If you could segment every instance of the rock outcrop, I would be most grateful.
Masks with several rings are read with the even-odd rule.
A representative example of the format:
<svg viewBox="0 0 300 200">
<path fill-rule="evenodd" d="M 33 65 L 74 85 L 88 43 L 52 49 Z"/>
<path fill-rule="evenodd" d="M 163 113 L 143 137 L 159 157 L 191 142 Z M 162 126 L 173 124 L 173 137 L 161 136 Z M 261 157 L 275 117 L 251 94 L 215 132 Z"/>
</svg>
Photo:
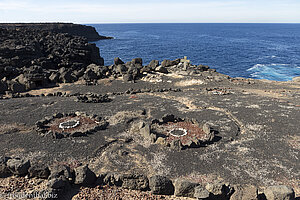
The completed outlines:
<svg viewBox="0 0 300 200">
<path fill-rule="evenodd" d="M 18 29 L 14 29 L 0 28 L 0 43 L 2 44 L 0 48 L 0 80 L 4 78 L 0 84 L 0 93 L 8 89 L 14 92 L 23 92 L 38 87 L 42 87 L 46 85 L 50 82 L 73 82 L 77 80 L 76 75 L 81 69 L 91 64 L 104 65 L 104 60 L 100 55 L 98 47 L 94 44 L 90 44 L 85 38 L 71 35 L 66 33 L 57 33 L 26 28 Z"/>
<path fill-rule="evenodd" d="M 89 41 L 94 41 L 106 39 L 112 39 L 112 37 L 108 37 L 104 36 L 98 34 L 94 27 L 79 24 L 67 23 L 0 23 L 0 27 L 8 28 L 13 29 L 28 28 L 36 30 L 49 31 L 59 33 L 67 33 L 75 36 L 79 36 L 84 37 Z"/>
</svg>

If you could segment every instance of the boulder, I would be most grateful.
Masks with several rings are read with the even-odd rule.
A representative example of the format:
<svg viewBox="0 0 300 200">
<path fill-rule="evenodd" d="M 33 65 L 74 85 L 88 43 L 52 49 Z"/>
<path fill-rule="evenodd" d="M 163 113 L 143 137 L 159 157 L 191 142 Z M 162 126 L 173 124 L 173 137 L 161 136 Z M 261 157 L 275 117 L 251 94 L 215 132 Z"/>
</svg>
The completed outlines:
<svg viewBox="0 0 300 200">
<path fill-rule="evenodd" d="M 85 80 L 89 80 L 89 81 L 93 80 L 97 80 L 98 78 L 96 73 L 91 69 L 87 69 L 84 74 L 83 77 Z"/>
<path fill-rule="evenodd" d="M 171 60 L 163 60 L 161 64 L 162 67 L 167 67 L 172 66 L 172 64 Z"/>
<path fill-rule="evenodd" d="M 67 179 L 63 176 L 61 176 L 54 178 L 50 179 L 48 183 L 47 184 L 48 188 L 57 189 L 64 189 L 69 186 L 69 183 Z"/>
<path fill-rule="evenodd" d="M 168 71 L 166 67 L 162 66 L 159 66 L 155 68 L 155 71 L 163 73 L 168 73 Z"/>
<path fill-rule="evenodd" d="M 206 190 L 211 193 L 211 197 L 213 197 L 215 199 L 228 199 L 232 192 L 232 188 L 224 183 L 222 182 L 215 182 L 213 183 L 208 183 L 205 187 Z"/>
<path fill-rule="evenodd" d="M 200 186 L 195 187 L 194 190 L 194 197 L 199 200 L 202 200 L 209 199 L 210 194 L 204 187 L 199 185 Z"/>
<path fill-rule="evenodd" d="M 139 68 L 133 65 L 130 65 L 128 68 L 128 69 L 127 73 L 131 74 L 135 77 L 137 77 L 140 73 L 140 72 Z"/>
<path fill-rule="evenodd" d="M 140 73 L 145 73 L 143 72 L 148 73 L 150 73 L 148 72 L 154 71 L 155 67 L 153 70 L 152 68 L 148 66 L 145 66 L 140 69 Z"/>
<path fill-rule="evenodd" d="M 74 76 L 78 77 L 76 78 L 78 79 L 84 75 L 85 71 L 85 69 L 83 68 L 78 70 L 77 70 L 73 72 Z"/>
<path fill-rule="evenodd" d="M 267 187 L 264 191 L 265 197 L 266 195 L 267 200 L 294 200 L 295 198 L 295 193 L 293 189 L 287 186 L 283 185 L 277 185 L 275 186 L 271 186 Z"/>
<path fill-rule="evenodd" d="M 122 182 L 122 187 L 125 188 L 133 190 L 143 190 L 143 191 L 148 189 L 149 187 L 149 183 L 148 179 L 145 175 L 133 174 L 125 174 L 124 176 L 123 174 L 121 178 Z"/>
<path fill-rule="evenodd" d="M 18 175 L 26 175 L 28 172 L 29 167 L 30 169 L 30 161 L 28 160 L 23 160 L 19 158 L 12 158 L 7 161 L 7 166 L 8 168 L 13 174 Z"/>
<path fill-rule="evenodd" d="M 7 157 L 1 157 L 0 160 L 0 178 L 4 178 L 10 176 L 11 174 L 11 173 L 8 167 L 7 166 L 7 161 L 11 158 Z"/>
<path fill-rule="evenodd" d="M 117 65 L 115 69 L 116 72 L 120 74 L 124 74 L 128 72 L 126 71 L 128 70 L 126 66 L 124 65 Z"/>
<path fill-rule="evenodd" d="M 72 173 L 71 172 L 70 167 L 69 167 L 65 165 L 59 165 L 57 164 L 50 167 L 50 176 L 47 178 L 50 180 L 56 178 L 60 178 L 58 177 L 63 176 L 68 180 L 73 180 L 74 178 Z"/>
<path fill-rule="evenodd" d="M 0 94 L 4 94 L 7 89 L 8 89 L 7 84 L 4 82 L 0 81 Z"/>
<path fill-rule="evenodd" d="M 64 83 L 71 83 L 77 80 L 76 76 L 72 74 L 72 73 L 71 69 L 70 71 L 66 71 L 60 74 L 59 80 Z"/>
<path fill-rule="evenodd" d="M 171 66 L 178 65 L 181 61 L 181 59 L 178 59 L 171 61 Z"/>
<path fill-rule="evenodd" d="M 120 65 L 124 64 L 124 62 L 118 57 L 117 57 L 115 58 L 114 59 L 114 65 L 117 65 L 115 66 Z"/>
<path fill-rule="evenodd" d="M 210 66 L 202 65 L 198 65 L 196 68 L 196 70 L 201 71 L 199 72 L 208 71 L 209 67 Z"/>
<path fill-rule="evenodd" d="M 20 82 L 12 81 L 10 84 L 10 90 L 14 93 L 21 93 L 26 91 L 26 86 L 22 84 L 18 83 Z"/>
<path fill-rule="evenodd" d="M 49 75 L 49 80 L 54 83 L 57 83 L 59 80 L 60 74 L 56 72 L 52 72 L 50 76 Z"/>
<path fill-rule="evenodd" d="M 194 197 L 195 187 L 199 185 L 196 183 L 192 183 L 184 180 L 178 179 L 177 179 L 174 184 L 175 190 L 174 194 L 175 196 L 188 197 L 192 197 L 190 198 Z"/>
<path fill-rule="evenodd" d="M 129 81 L 133 81 L 134 79 L 133 75 L 131 74 L 124 74 L 123 77 L 123 81 L 128 82 Z"/>
<path fill-rule="evenodd" d="M 151 133 L 150 125 L 148 124 L 144 124 L 143 127 L 140 128 L 140 133 L 143 137 L 148 138 L 150 137 Z"/>
<path fill-rule="evenodd" d="M 135 65 L 139 65 L 142 66 L 143 64 L 142 58 L 134 58 L 133 60 L 132 58 L 131 64 Z"/>
<path fill-rule="evenodd" d="M 151 70 L 155 70 L 155 68 L 159 66 L 159 61 L 157 60 L 153 60 L 149 63 L 148 68 L 149 66 Z"/>
<path fill-rule="evenodd" d="M 258 200 L 258 188 L 256 186 L 250 185 L 235 185 L 234 188 L 234 193 L 231 195 L 230 200 Z"/>
<path fill-rule="evenodd" d="M 118 173 L 109 173 L 105 175 L 103 179 L 103 183 L 106 184 L 110 185 L 111 186 L 122 186 L 123 181 L 122 180 L 122 175 Z"/>
<path fill-rule="evenodd" d="M 156 141 L 156 144 L 163 145 L 161 146 L 166 146 L 167 144 L 166 140 L 164 140 L 166 139 L 162 137 L 158 137 Z"/>
<path fill-rule="evenodd" d="M 94 172 L 93 172 L 89 169 L 87 165 L 83 165 L 85 166 L 81 166 L 74 169 L 75 173 L 75 179 L 74 183 L 79 185 L 86 186 L 90 186 L 94 184 L 97 178 Z"/>
<path fill-rule="evenodd" d="M 47 179 L 48 178 L 50 174 L 50 170 L 49 170 L 48 166 L 46 166 L 42 164 L 31 164 L 33 165 L 29 168 L 28 173 L 29 171 L 29 177 L 34 177 L 43 179 Z"/>
<path fill-rule="evenodd" d="M 164 176 L 156 175 L 155 176 L 151 176 L 149 179 L 149 185 L 150 189 L 153 194 L 162 195 L 173 195 L 174 193 L 174 187 L 171 180 Z"/>
</svg>

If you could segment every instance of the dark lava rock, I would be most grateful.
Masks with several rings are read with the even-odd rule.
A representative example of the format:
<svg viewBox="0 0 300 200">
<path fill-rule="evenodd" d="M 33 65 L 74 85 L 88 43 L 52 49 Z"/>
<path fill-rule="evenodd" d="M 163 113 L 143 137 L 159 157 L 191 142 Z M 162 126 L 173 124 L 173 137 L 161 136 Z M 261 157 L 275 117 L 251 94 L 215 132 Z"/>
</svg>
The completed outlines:
<svg viewBox="0 0 300 200">
<path fill-rule="evenodd" d="M 102 183 L 107 184 L 111 186 L 122 186 L 123 181 L 122 180 L 122 174 L 116 173 L 108 173 L 104 176 L 103 181 L 104 182 Z"/>
<path fill-rule="evenodd" d="M 143 63 L 142 58 L 134 58 L 133 60 L 132 58 L 131 64 L 136 65 L 141 65 L 142 67 Z"/>
<path fill-rule="evenodd" d="M 71 83 L 76 81 L 77 79 L 75 75 L 73 75 L 72 71 L 67 71 L 62 73 L 61 73 L 59 77 L 60 82 L 65 83 Z"/>
<path fill-rule="evenodd" d="M 26 175 L 28 172 L 29 167 L 30 169 L 30 161 L 28 160 L 23 160 L 19 158 L 12 158 L 7 161 L 7 166 L 8 168 L 13 174 L 18 175 Z"/>
<path fill-rule="evenodd" d="M 74 178 L 72 173 L 71 172 L 70 167 L 69 167 L 65 165 L 60 165 L 56 164 L 50 167 L 50 176 L 47 178 L 50 180 L 55 178 L 59 178 L 60 176 L 64 176 L 65 178 L 69 180 L 73 180 Z"/>
<path fill-rule="evenodd" d="M 199 65 L 195 68 L 201 72 L 206 71 L 208 71 L 209 67 L 210 66 L 203 65 Z"/>
<path fill-rule="evenodd" d="M 0 160 L 0 178 L 4 178 L 10 176 L 11 174 L 11 173 L 7 166 L 7 161 L 11 158 L 7 157 L 1 157 Z"/>
<path fill-rule="evenodd" d="M 124 62 L 118 57 L 117 57 L 115 58 L 114 59 L 114 65 L 117 65 L 115 66 L 120 65 L 124 64 Z"/>
<path fill-rule="evenodd" d="M 150 189 L 153 194 L 162 195 L 173 195 L 174 193 L 174 187 L 171 180 L 164 176 L 163 176 L 156 175 L 149 178 L 149 185 Z"/>
<path fill-rule="evenodd" d="M 174 122 L 178 120 L 177 119 L 173 114 L 167 114 L 163 116 L 162 119 L 162 123 Z"/>
<path fill-rule="evenodd" d="M 171 65 L 170 63 L 172 62 L 169 60 L 163 60 L 161 64 L 162 67 L 167 67 Z"/>
<path fill-rule="evenodd" d="M 160 66 L 156 68 L 155 71 L 163 73 L 168 73 L 168 71 L 166 67 Z"/>
<path fill-rule="evenodd" d="M 120 64 L 122 65 L 117 65 L 115 69 L 116 72 L 120 74 L 124 74 L 127 73 L 128 68 L 124 65 Z"/>
<path fill-rule="evenodd" d="M 250 185 L 235 185 L 234 188 L 234 193 L 231 195 L 230 200 L 257 200 L 258 198 L 258 188 L 256 186 Z"/>
<path fill-rule="evenodd" d="M 199 200 L 208 200 L 210 196 L 210 193 L 203 187 L 199 185 L 200 186 L 195 187 L 194 190 L 194 197 Z"/>
<path fill-rule="evenodd" d="M 83 77 L 84 79 L 89 81 L 94 80 L 96 80 L 98 78 L 96 73 L 91 69 L 87 69 L 84 73 Z"/>
<path fill-rule="evenodd" d="M 174 184 L 175 188 L 175 192 L 174 194 L 175 196 L 190 197 L 194 197 L 194 190 L 197 185 L 198 187 L 198 184 L 194 183 L 193 183 L 179 179 L 177 179 Z"/>
<path fill-rule="evenodd" d="M 156 69 L 155 68 L 159 66 L 159 61 L 157 60 L 153 60 L 149 63 L 148 67 L 149 66 L 152 71 Z"/>
<path fill-rule="evenodd" d="M 99 103 L 110 102 L 111 100 L 106 94 L 104 95 L 92 93 L 88 93 L 86 94 L 80 95 L 76 97 L 78 99 L 75 101 L 86 103 Z"/>
<path fill-rule="evenodd" d="M 75 179 L 74 183 L 79 185 L 86 186 L 90 186 L 94 184 L 97 178 L 94 172 L 93 172 L 89 169 L 87 165 L 83 165 L 85 166 L 81 166 L 74 169 L 75 173 Z"/>
<path fill-rule="evenodd" d="M 24 85 L 25 85 L 27 90 L 34 89 L 38 87 L 46 86 L 48 83 L 49 78 L 49 73 L 44 69 L 40 66 L 36 65 L 34 65 L 27 68 L 25 66 L 23 69 L 23 74 L 21 74 L 17 77 L 13 80 L 15 80 Z"/>
<path fill-rule="evenodd" d="M 55 72 L 51 72 L 53 73 L 49 76 L 49 79 L 50 81 L 55 83 L 59 81 L 60 74 Z"/>
<path fill-rule="evenodd" d="M 69 183 L 67 179 L 63 176 L 58 176 L 60 177 L 57 177 L 50 179 L 48 183 L 47 184 L 48 187 L 54 189 L 64 189 L 69 186 Z"/>
<path fill-rule="evenodd" d="M 33 165 L 29 168 L 28 173 L 29 171 L 29 177 L 34 177 L 43 179 L 47 179 L 48 178 L 50 174 L 50 170 L 49 170 L 48 166 L 46 166 L 42 164 L 31 164 Z"/>
<path fill-rule="evenodd" d="M 91 26 L 69 23 L 2 23 L 1 22 L 0 27 L 3 27 L 13 29 L 17 29 L 15 28 L 22 29 L 28 29 L 44 31 L 50 31 L 58 33 L 67 33 L 72 35 L 79 36 L 87 38 L 88 41 L 95 41 L 105 39 L 112 39 L 112 37 L 108 37 L 99 35 L 95 28 Z"/>
<path fill-rule="evenodd" d="M 154 69 L 152 69 L 152 68 L 148 66 L 145 66 L 141 68 L 140 71 L 141 74 L 145 72 L 146 73 L 151 73 L 149 72 L 154 71 Z"/>
<path fill-rule="evenodd" d="M 121 176 L 122 183 L 122 187 L 133 190 L 143 190 L 143 191 L 148 189 L 149 187 L 149 183 L 148 179 L 145 175 L 133 174 L 126 174 Z"/>
<path fill-rule="evenodd" d="M 267 187 L 264 191 L 265 197 L 266 195 L 267 200 L 294 200 L 295 198 L 295 193 L 293 189 L 287 186 L 283 185 L 278 185 L 276 186 L 271 186 Z"/>
<path fill-rule="evenodd" d="M 18 82 L 12 81 L 10 84 L 10 90 L 15 93 L 21 93 L 26 91 L 26 86 L 22 84 L 21 84 Z"/>
<path fill-rule="evenodd" d="M 87 135 L 87 133 L 78 131 L 77 132 L 73 132 L 68 135 L 68 136 L 73 137 L 82 137 Z M 60 139 L 62 138 L 58 138 L 56 139 Z"/>
<path fill-rule="evenodd" d="M 10 81 L 18 77 L 18 80 L 21 85 L 17 84 L 16 81 L 9 84 L 9 89 L 15 92 L 23 92 L 24 88 L 31 89 L 36 87 L 43 86 L 48 83 L 48 77 L 51 82 L 57 82 L 59 77 L 61 82 L 73 82 L 77 80 L 77 78 L 72 72 L 81 68 L 84 68 L 90 64 L 94 63 L 100 65 L 104 65 L 104 61 L 100 56 L 99 50 L 95 44 L 90 44 L 85 38 L 70 35 L 65 33 L 59 33 L 27 28 L 18 29 L 8 28 L 0 28 L 0 56 L 0 79 L 5 78 Z M 66 70 L 60 70 L 58 74 L 54 71 L 64 67 Z M 24 74 L 19 77 L 18 76 Z"/>
<path fill-rule="evenodd" d="M 7 89 L 8 89 L 7 84 L 4 82 L 0 81 L 0 94 L 4 94 Z"/>
<path fill-rule="evenodd" d="M 173 65 L 171 64 L 173 64 L 171 60 L 163 60 L 161 64 L 162 67 L 168 67 Z"/>
<path fill-rule="evenodd" d="M 215 199 L 224 199 L 224 200 L 228 199 L 231 194 L 232 194 L 233 190 L 231 187 L 221 182 L 216 182 L 214 183 L 209 183 L 205 186 L 206 190 L 210 192 L 210 198 Z"/>
</svg>

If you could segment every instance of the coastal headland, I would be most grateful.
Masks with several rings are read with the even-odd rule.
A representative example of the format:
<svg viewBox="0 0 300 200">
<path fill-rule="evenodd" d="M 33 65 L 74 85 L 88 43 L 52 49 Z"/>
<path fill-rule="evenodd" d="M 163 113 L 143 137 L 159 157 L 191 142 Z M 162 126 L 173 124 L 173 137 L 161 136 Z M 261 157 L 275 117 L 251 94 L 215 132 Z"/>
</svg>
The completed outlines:
<svg viewBox="0 0 300 200">
<path fill-rule="evenodd" d="M 57 33 L 67 33 L 76 36 L 80 36 L 84 37 L 89 41 L 95 41 L 105 39 L 113 39 L 112 37 L 99 35 L 99 34 L 95 29 L 94 27 L 85 25 L 69 23 L 0 23 L 0 27 L 2 28 L 13 29 L 22 29 L 27 28 L 33 30 L 38 30 L 49 31 Z"/>
<path fill-rule="evenodd" d="M 0 150 L 0 194 L 9 195 L 19 192 L 28 195 L 49 195 L 49 199 L 57 197 L 61 199 L 229 199 L 293 199 L 300 196 L 299 170 L 300 132 L 299 122 L 300 112 L 300 85 L 299 78 L 286 82 L 282 82 L 231 77 L 217 72 L 206 65 L 194 65 L 187 58 L 159 61 L 155 60 L 145 64 L 141 58 L 135 58 L 125 63 L 119 58 L 114 58 L 114 65 L 106 66 L 99 53 L 99 49 L 86 38 L 68 33 L 57 32 L 47 29 L 38 29 L 28 26 L 15 28 L 0 26 Z"/>
</svg>

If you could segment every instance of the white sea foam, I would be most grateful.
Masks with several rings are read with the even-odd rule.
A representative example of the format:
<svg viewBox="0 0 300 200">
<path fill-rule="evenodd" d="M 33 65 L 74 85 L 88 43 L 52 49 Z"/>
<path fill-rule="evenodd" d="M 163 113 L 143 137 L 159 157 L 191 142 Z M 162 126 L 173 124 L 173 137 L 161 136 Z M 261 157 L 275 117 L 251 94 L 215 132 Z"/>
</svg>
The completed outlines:
<svg viewBox="0 0 300 200">
<path fill-rule="evenodd" d="M 247 71 L 252 72 L 250 75 L 252 77 L 260 79 L 276 80 L 281 81 L 287 81 L 292 79 L 293 77 L 298 76 L 300 75 L 300 67 L 290 64 L 284 64 L 273 63 L 269 64 L 257 64 L 247 70 Z"/>
<path fill-rule="evenodd" d="M 274 59 L 275 58 L 280 58 L 278 56 L 274 55 L 271 55 L 267 56 L 261 56 L 257 59 L 262 60 L 270 58 Z"/>
</svg>

